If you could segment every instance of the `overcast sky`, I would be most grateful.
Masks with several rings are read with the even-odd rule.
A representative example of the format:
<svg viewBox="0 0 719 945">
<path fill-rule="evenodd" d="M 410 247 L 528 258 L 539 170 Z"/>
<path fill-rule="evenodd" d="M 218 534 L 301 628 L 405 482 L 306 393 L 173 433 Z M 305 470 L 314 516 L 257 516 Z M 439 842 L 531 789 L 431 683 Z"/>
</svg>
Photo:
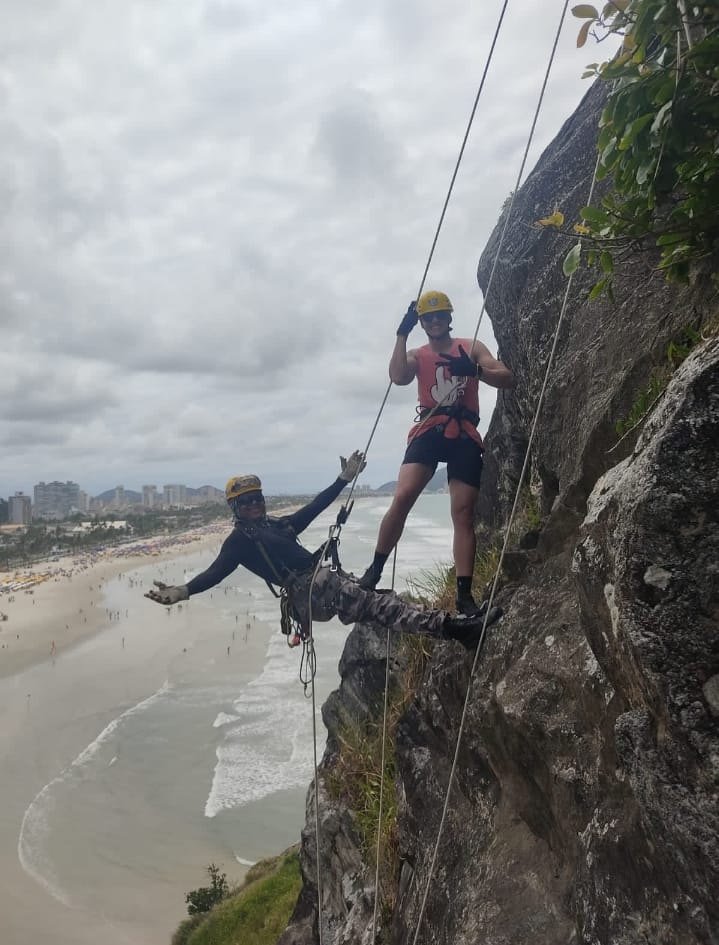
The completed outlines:
<svg viewBox="0 0 719 945">
<path fill-rule="evenodd" d="M 0 0 L 0 404 L 0 497 L 44 481 L 71 479 L 93 495 L 118 483 L 137 490 L 145 483 L 223 484 L 234 473 L 257 472 L 270 492 L 318 490 L 336 476 L 339 455 L 365 445 L 387 385 L 387 364 L 398 322 L 419 283 L 502 3 L 498 0 L 237 0 Z M 426 286 L 446 290 L 455 305 L 454 334 L 472 337 L 482 301 L 475 276 L 477 261 L 515 179 L 562 6 L 561 0 L 515 0 L 510 6 Z M 576 50 L 577 19 L 567 16 L 528 171 L 589 86 L 579 78 L 594 49 Z M 414 386 L 392 389 L 361 481 L 374 486 L 396 476 L 416 402 Z M 490 419 L 494 392 L 484 386 L 482 430 Z M 491 326 L 485 319 L 479 336 L 494 350 Z M 409 342 L 417 347 L 425 337 L 418 327 Z"/>
</svg>

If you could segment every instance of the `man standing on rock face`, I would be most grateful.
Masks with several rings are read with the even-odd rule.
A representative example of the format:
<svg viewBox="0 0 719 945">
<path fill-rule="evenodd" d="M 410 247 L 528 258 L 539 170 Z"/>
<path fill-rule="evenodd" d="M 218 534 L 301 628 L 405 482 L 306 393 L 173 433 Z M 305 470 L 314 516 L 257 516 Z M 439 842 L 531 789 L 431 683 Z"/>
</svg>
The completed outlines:
<svg viewBox="0 0 719 945">
<path fill-rule="evenodd" d="M 513 387 L 513 374 L 501 361 L 494 358 L 483 343 L 469 339 L 452 339 L 450 332 L 453 307 L 446 293 L 429 290 L 410 305 L 400 324 L 389 367 L 390 380 L 398 386 L 408 385 L 417 377 L 419 402 L 415 427 L 409 432 L 407 449 L 400 470 L 394 498 L 381 523 L 374 559 L 360 580 L 362 588 L 375 588 L 380 580 L 384 565 L 402 533 L 406 519 L 416 500 L 433 476 L 440 461 L 446 462 L 454 536 L 453 549 L 457 581 L 456 606 L 460 613 L 474 617 L 479 610 L 471 591 L 476 549 L 474 513 L 481 478 L 483 446 L 477 427 L 479 421 L 478 380 L 496 388 Z M 407 337 L 419 320 L 429 343 L 407 352 Z"/>
<path fill-rule="evenodd" d="M 318 557 L 300 545 L 297 537 L 316 517 L 330 505 L 343 489 L 365 467 L 364 456 L 357 450 L 347 460 L 341 459 L 342 468 L 338 479 L 308 504 L 294 513 L 277 518 L 267 517 L 260 479 L 255 474 L 232 477 L 226 485 L 226 498 L 234 516 L 234 528 L 224 542 L 217 558 L 206 570 L 184 585 L 168 586 L 159 581 L 145 596 L 159 604 L 171 605 L 214 587 L 241 565 L 269 583 L 282 588 L 291 617 L 304 636 L 308 633 L 310 624 L 310 587 L 312 619 L 323 623 L 336 615 L 343 623 L 376 622 L 386 627 L 458 641 L 468 648 L 476 647 L 482 630 L 484 611 L 472 617 L 448 615 L 442 611 L 421 609 L 390 593 L 377 593 L 360 587 L 355 579 L 338 568 L 322 567 L 316 572 Z M 492 607 L 486 621 L 488 625 L 501 617 L 501 609 Z"/>
</svg>

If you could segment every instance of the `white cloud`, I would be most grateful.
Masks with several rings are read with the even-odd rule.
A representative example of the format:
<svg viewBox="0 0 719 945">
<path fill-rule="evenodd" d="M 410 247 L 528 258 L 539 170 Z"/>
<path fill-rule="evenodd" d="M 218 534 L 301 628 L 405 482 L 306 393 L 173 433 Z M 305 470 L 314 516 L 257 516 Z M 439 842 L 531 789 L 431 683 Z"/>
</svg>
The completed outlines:
<svg viewBox="0 0 719 945">
<path fill-rule="evenodd" d="M 22 5 L 0 0 L 0 15 L 13 26 L 0 37 L 0 397 L 0 496 L 42 480 L 73 478 L 92 493 L 122 481 L 129 489 L 151 481 L 222 484 L 231 473 L 254 468 L 271 489 L 317 489 L 334 476 L 338 455 L 365 444 L 387 385 L 387 363 L 397 323 L 418 285 L 501 6 L 415 0 L 328 0 L 302 3 L 249 0 L 142 0 L 96 5 L 67 0 Z M 448 290 L 456 307 L 455 334 L 471 336 L 482 302 L 474 278 L 477 260 L 515 178 L 556 25 L 538 0 L 523 0 L 508 14 L 430 272 L 429 284 Z M 578 77 L 591 52 L 574 50 L 575 21 L 569 20 L 531 155 L 536 158 L 586 90 Z M 393 390 L 375 438 L 366 479 L 375 484 L 394 477 L 414 410 L 413 388 Z M 484 427 L 494 394 L 483 390 Z M 479 336 L 494 347 L 487 319 Z"/>
</svg>

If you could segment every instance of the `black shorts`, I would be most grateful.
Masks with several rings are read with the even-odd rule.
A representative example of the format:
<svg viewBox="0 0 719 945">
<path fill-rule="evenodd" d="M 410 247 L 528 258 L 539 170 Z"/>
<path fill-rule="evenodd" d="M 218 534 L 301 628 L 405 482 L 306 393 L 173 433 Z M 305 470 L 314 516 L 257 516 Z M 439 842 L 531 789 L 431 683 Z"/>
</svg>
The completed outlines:
<svg viewBox="0 0 719 945">
<path fill-rule="evenodd" d="M 431 468 L 434 473 L 439 462 L 447 462 L 447 481 L 455 479 L 479 489 L 483 463 L 483 449 L 476 441 L 464 433 L 455 439 L 445 438 L 440 427 L 435 427 L 413 438 L 408 445 L 402 464 L 417 463 Z"/>
</svg>

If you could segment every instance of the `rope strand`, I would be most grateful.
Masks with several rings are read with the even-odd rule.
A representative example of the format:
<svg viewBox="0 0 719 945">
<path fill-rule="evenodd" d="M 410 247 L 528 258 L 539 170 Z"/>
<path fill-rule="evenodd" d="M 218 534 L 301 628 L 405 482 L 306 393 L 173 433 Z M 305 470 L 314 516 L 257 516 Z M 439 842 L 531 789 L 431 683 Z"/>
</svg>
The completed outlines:
<svg viewBox="0 0 719 945">
<path fill-rule="evenodd" d="M 452 786 L 458 762 L 460 748 L 466 722 L 473 679 L 486 636 L 487 625 L 495 594 L 504 555 L 508 544 L 511 527 L 518 504 L 523 479 L 528 465 L 531 448 L 552 366 L 559 336 L 559 330 L 563 321 L 573 280 L 573 273 L 568 280 L 554 336 L 553 343 L 537 405 L 535 410 L 529 439 L 510 517 L 507 525 L 502 549 L 487 604 L 479 642 L 475 653 L 459 726 L 453 759 L 437 835 L 431 858 L 425 887 L 422 898 L 412 945 L 416 945 L 423 921 L 431 880 L 434 874 L 440 844 L 445 826 Z M 540 95 L 530 135 L 533 135 L 535 128 L 568 6 L 568 0 L 565 0 Z M 598 162 L 597 162 L 590 189 L 589 201 L 591 201 Z M 529 142 L 522 162 L 523 166 L 529 149 Z M 493 274 L 499 254 L 499 250 L 496 255 L 492 273 Z M 506 232 L 508 219 L 506 219 L 502 235 Z"/>
</svg>

